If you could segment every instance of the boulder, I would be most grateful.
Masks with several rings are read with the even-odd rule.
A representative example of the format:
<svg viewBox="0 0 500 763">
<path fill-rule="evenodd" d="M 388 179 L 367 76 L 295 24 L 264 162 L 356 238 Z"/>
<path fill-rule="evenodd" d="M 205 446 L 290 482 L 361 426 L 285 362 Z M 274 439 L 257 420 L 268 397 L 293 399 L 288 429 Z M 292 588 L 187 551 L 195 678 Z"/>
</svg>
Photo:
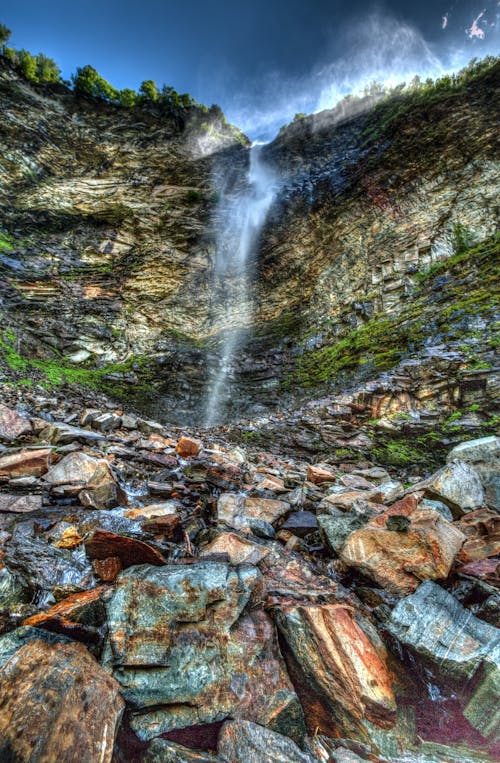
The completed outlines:
<svg viewBox="0 0 500 763">
<path fill-rule="evenodd" d="M 247 607 L 252 596 L 259 596 L 261 577 L 256 567 L 246 566 L 235 569 L 224 563 L 204 561 L 192 564 L 155 567 L 145 565 L 129 569 L 119 575 L 114 595 L 108 603 L 109 642 L 104 660 L 120 683 L 123 696 L 135 708 L 130 723 L 140 739 L 149 739 L 172 730 L 221 720 L 227 717 L 248 719 L 298 737 L 304 733 L 301 707 L 285 669 L 276 643 L 274 627 L 268 615 L 260 608 Z"/>
<path fill-rule="evenodd" d="M 334 482 L 336 478 L 334 474 L 330 471 L 319 466 L 314 466 L 310 465 L 307 469 L 307 480 L 315 484 L 321 484 L 325 482 Z"/>
<path fill-rule="evenodd" d="M 421 656 L 425 663 L 430 664 L 443 679 L 454 683 L 460 690 L 458 694 L 464 707 L 464 714 L 469 721 L 483 736 L 495 741 L 500 740 L 500 630 L 478 619 L 452 596 L 438 585 L 428 581 L 421 585 L 415 593 L 400 601 L 392 612 L 387 628 L 394 637 L 413 652 Z"/>
<path fill-rule="evenodd" d="M 107 509 L 127 503 L 126 495 L 117 482 L 106 459 L 98 459 L 81 452 L 73 452 L 66 456 L 48 471 L 44 478 L 48 482 L 54 487 L 59 486 L 64 494 L 65 490 L 72 494 L 79 485 L 83 489 L 77 494 L 82 505 L 98 509 Z"/>
<path fill-rule="evenodd" d="M 232 565 L 236 565 L 245 563 L 250 564 L 257 564 L 269 554 L 269 549 L 262 545 L 256 543 L 232 533 L 221 533 L 200 552 L 200 558 L 221 554 L 226 555 L 229 561 Z"/>
<path fill-rule="evenodd" d="M 29 476 L 38 477 L 47 473 L 51 462 L 51 449 L 37 449 L 35 450 L 25 450 L 12 454 L 0 457 L 0 477 L 8 478 L 10 479 Z"/>
<path fill-rule="evenodd" d="M 15 440 L 20 437 L 30 434 L 32 431 L 30 420 L 24 417 L 0 403 L 0 440 L 9 441 Z"/>
<path fill-rule="evenodd" d="M 485 501 L 485 493 L 479 476 L 476 470 L 467 463 L 460 460 L 454 460 L 446 465 L 422 485 L 425 490 L 427 496 L 441 501 L 448 505 L 456 518 L 468 512 L 481 507 Z"/>
<path fill-rule="evenodd" d="M 396 707 L 386 653 L 381 641 L 373 635 L 369 638 L 370 626 L 348 606 L 337 604 L 322 605 L 306 602 L 302 604 L 289 604 L 285 603 L 277 605 L 273 612 L 291 658 L 286 660 L 293 680 L 304 706 L 308 727 L 313 733 L 318 727 L 330 736 L 345 736 L 363 739 L 367 737 L 366 720 L 385 730 L 395 725 Z"/>
<path fill-rule="evenodd" d="M 198 440 L 190 437 L 182 436 L 178 441 L 176 448 L 176 453 L 182 458 L 188 458 L 192 456 L 197 456 L 202 448 L 202 443 Z"/>
<path fill-rule="evenodd" d="M 4 665 L 0 672 L 0 759 L 15 760 L 21 763 L 40 763 L 47 761 L 77 760 L 83 763 L 111 763 L 115 735 L 124 707 L 117 682 L 103 670 L 81 643 L 59 643 L 56 648 L 41 640 L 33 640 L 21 647 Z"/>
<path fill-rule="evenodd" d="M 105 460 L 96 458 L 82 452 L 74 452 L 65 456 L 47 472 L 44 480 L 52 485 L 81 485 L 82 487 L 90 483 L 99 467 L 102 465 L 109 468 L 109 466 Z"/>
<path fill-rule="evenodd" d="M 222 493 L 218 500 L 217 507 L 217 520 L 235 529 L 251 531 L 251 520 L 260 520 L 273 525 L 282 517 L 290 511 L 290 505 L 285 501 L 257 497 L 247 498 L 243 494 L 233 493 Z"/>
<path fill-rule="evenodd" d="M 473 466 L 480 478 L 485 490 L 486 504 L 500 511 L 500 437 L 491 436 L 462 443 L 453 448 L 448 455 L 447 460 L 451 461 L 458 459 Z"/>
<path fill-rule="evenodd" d="M 228 721 L 222 727 L 218 741 L 218 754 L 225 761 L 232 763 L 318 763 L 309 754 L 302 752 L 292 740 L 259 725 L 245 720 Z"/>
<path fill-rule="evenodd" d="M 414 508 L 408 502 L 406 506 L 393 507 L 350 535 L 340 553 L 341 560 L 371 578 L 390 593 L 401 596 L 415 591 L 423 580 L 445 579 L 449 574 L 454 561 L 465 539 L 464 534 L 453 524 L 447 521 L 439 514 L 429 509 Z M 401 516 L 400 525 L 395 520 Z"/>
</svg>

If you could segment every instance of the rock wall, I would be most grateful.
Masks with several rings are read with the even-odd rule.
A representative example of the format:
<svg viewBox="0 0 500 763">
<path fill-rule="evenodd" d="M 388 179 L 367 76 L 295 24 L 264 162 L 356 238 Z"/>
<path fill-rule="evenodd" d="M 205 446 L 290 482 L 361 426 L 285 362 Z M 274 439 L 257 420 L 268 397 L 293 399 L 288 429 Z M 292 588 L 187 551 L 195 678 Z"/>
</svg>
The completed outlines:
<svg viewBox="0 0 500 763">
<path fill-rule="evenodd" d="M 63 89 L 33 88 L 4 68 L 0 79 L 2 118 L 0 129 L 3 179 L 0 195 L 3 236 L 1 249 L 2 309 L 12 333 L 2 342 L 23 357 L 38 357 L 41 378 L 53 376 L 75 382 L 95 381 L 118 399 L 135 400 L 136 407 L 166 420 L 200 422 L 207 383 L 220 358 L 221 337 L 215 329 L 223 307 L 212 287 L 215 233 L 218 187 L 230 172 L 235 186 L 243 182 L 249 155 L 234 129 L 221 124 L 195 124 L 79 99 Z M 392 320 L 411 321 L 411 303 L 421 298 L 422 274 L 455 253 L 452 241 L 460 229 L 475 241 L 490 240 L 497 226 L 498 157 L 493 103 L 500 69 L 497 63 L 461 93 L 445 93 L 424 107 L 417 105 L 388 121 L 386 105 L 362 104 L 367 110 L 351 115 L 339 109 L 302 120 L 283 130 L 266 151 L 267 160 L 279 170 L 283 185 L 262 234 L 254 266 L 255 322 L 227 380 L 233 392 L 228 418 L 258 415 L 311 395 L 371 378 L 430 343 L 452 345 L 466 368 L 479 361 L 473 334 L 491 327 L 498 302 L 483 295 L 495 292 L 499 273 L 488 271 L 491 283 L 479 283 L 485 272 L 464 267 L 429 287 L 424 330 L 384 354 L 384 346 L 394 334 Z M 385 332 L 379 331 L 348 368 L 327 367 L 324 374 L 309 373 L 311 365 L 321 365 L 320 353 L 356 340 L 383 316 L 390 321 Z M 449 303 L 433 302 L 432 292 L 450 288 L 458 310 L 443 330 L 432 321 Z M 477 299 L 462 306 L 472 287 Z M 452 344 L 460 333 L 461 350 Z"/>
</svg>

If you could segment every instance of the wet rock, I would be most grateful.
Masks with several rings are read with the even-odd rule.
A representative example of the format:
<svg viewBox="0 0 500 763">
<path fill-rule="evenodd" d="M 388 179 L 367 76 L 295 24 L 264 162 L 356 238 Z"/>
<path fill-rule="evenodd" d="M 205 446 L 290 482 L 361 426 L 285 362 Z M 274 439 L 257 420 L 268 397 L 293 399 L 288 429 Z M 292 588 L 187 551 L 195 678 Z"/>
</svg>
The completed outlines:
<svg viewBox="0 0 500 763">
<path fill-rule="evenodd" d="M 427 495 L 443 502 L 449 506 L 455 517 L 459 517 L 468 512 L 483 506 L 485 499 L 485 493 L 478 474 L 469 464 L 459 460 L 454 460 L 441 469 L 422 485 L 425 489 Z"/>
<path fill-rule="evenodd" d="M 152 546 L 140 540 L 98 529 L 91 533 L 84 541 L 87 557 L 91 560 L 105 560 L 111 557 L 118 557 L 124 569 L 134 565 L 142 564 L 163 565 L 168 562 L 163 555 Z"/>
<path fill-rule="evenodd" d="M 309 534 L 318 530 L 318 523 L 315 513 L 308 511 L 297 511 L 299 512 L 294 512 L 288 516 L 285 522 L 282 526 L 282 530 L 286 530 L 289 531 L 300 538 L 307 536 Z"/>
<path fill-rule="evenodd" d="M 17 513 L 28 513 L 42 509 L 42 495 L 22 495 L 0 494 L 0 512 Z"/>
<path fill-rule="evenodd" d="M 400 596 L 415 591 L 423 579 L 446 579 L 465 538 L 457 527 L 443 519 L 441 515 L 428 509 L 412 508 L 410 504 L 405 514 L 402 508 L 393 508 L 350 535 L 340 553 L 340 557 L 346 564 L 359 570 L 371 578 L 388 591 Z M 386 522 L 398 523 L 398 529 L 390 529 Z M 407 520 L 409 524 L 406 530 L 401 524 Z M 395 515 L 401 519 L 395 520 Z"/>
<path fill-rule="evenodd" d="M 112 757 L 114 738 L 124 707 L 116 681 L 104 672 L 83 645 L 75 643 L 59 643 L 57 649 L 41 640 L 34 640 L 21 647 L 5 664 L 0 673 L 0 757 L 5 760 L 35 763 L 39 761 L 76 760 L 86 763 L 110 763 Z"/>
<path fill-rule="evenodd" d="M 258 563 L 269 554 L 269 549 L 264 545 L 260 545 L 233 533 L 221 533 L 200 552 L 200 557 L 208 557 L 215 554 L 222 554 L 227 555 L 228 560 L 232 565 L 236 565 L 245 563 L 254 565 Z"/>
<path fill-rule="evenodd" d="M 51 461 L 51 449 L 37 449 L 35 450 L 26 450 L 16 453 L 0 457 L 0 477 L 15 478 L 29 476 L 38 477 L 48 472 Z"/>
<path fill-rule="evenodd" d="M 30 420 L 22 416 L 1 403 L 0 404 L 0 440 L 9 441 L 15 440 L 20 437 L 30 434 L 32 431 Z"/>
<path fill-rule="evenodd" d="M 227 763 L 218 757 L 209 753 L 194 750 L 164 739 L 159 738 L 152 741 L 149 745 L 144 758 L 144 763 Z"/>
<path fill-rule="evenodd" d="M 454 448 L 448 455 L 447 460 L 451 461 L 458 459 L 471 465 L 478 474 L 485 489 L 486 504 L 500 511 L 500 437 L 492 436 L 462 443 Z"/>
<path fill-rule="evenodd" d="M 14 527 L 11 538 L 6 549 L 4 561 L 11 571 L 17 572 L 30 588 L 36 591 L 40 589 L 47 592 L 52 590 L 54 586 L 71 584 L 83 589 L 89 588 L 93 583 L 92 571 L 83 551 L 78 550 L 72 551 L 55 547 L 43 535 L 39 534 L 32 521 L 19 523 Z"/>
<path fill-rule="evenodd" d="M 350 607 L 337 604 L 321 605 L 308 603 L 293 605 L 284 603 L 273 610 L 278 626 L 285 640 L 292 659 L 288 664 L 293 680 L 304 706 L 309 729 L 314 730 L 317 726 L 330 736 L 346 735 L 366 740 L 367 732 L 364 723 L 366 719 L 385 730 L 395 725 L 396 707 L 392 686 L 391 676 L 387 666 L 385 649 L 380 641 L 374 642 L 367 634 L 370 630 L 366 622 L 363 630 L 363 619 L 356 615 Z"/>
<path fill-rule="evenodd" d="M 114 595 L 108 603 L 109 642 L 105 660 L 121 685 L 123 696 L 135 709 L 130 724 L 141 739 L 149 739 L 171 730 L 221 720 L 227 716 L 247 718 L 299 738 L 303 731 L 301 709 L 278 652 L 272 621 L 262 610 L 247 607 L 254 590 L 261 586 L 258 569 L 248 566 L 235 569 L 224 563 L 204 561 L 188 565 L 170 565 L 160 568 L 145 566 L 135 567 L 120 574 Z"/>
<path fill-rule="evenodd" d="M 321 484 L 325 482 L 335 482 L 335 475 L 330 471 L 319 466 L 308 466 L 307 471 L 307 480 L 315 484 Z"/>
<path fill-rule="evenodd" d="M 262 520 L 272 525 L 290 511 L 290 505 L 283 501 L 271 499 L 259 498 L 246 498 L 243 494 L 229 493 L 224 493 L 219 497 L 217 505 L 217 520 L 236 529 L 250 531 L 250 520 Z"/>
<path fill-rule="evenodd" d="M 401 600 L 393 611 L 387 627 L 392 635 L 433 666 L 440 676 L 455 683 L 466 695 L 460 695 L 464 704 L 464 714 L 469 721 L 484 736 L 497 741 L 500 737 L 500 630 L 481 621 L 460 605 L 456 599 L 439 586 L 427 580 L 413 595 Z"/>
<path fill-rule="evenodd" d="M 201 441 L 195 439 L 190 437 L 182 436 L 179 440 L 176 447 L 176 453 L 182 458 L 188 458 L 192 456 L 197 456 L 201 449 L 202 445 Z"/>
<path fill-rule="evenodd" d="M 218 754 L 224 760 L 233 763 L 317 763 L 312 756 L 301 751 L 299 747 L 290 739 L 254 723 L 245 720 L 229 721 L 224 724 L 220 733 L 218 743 Z"/>
</svg>

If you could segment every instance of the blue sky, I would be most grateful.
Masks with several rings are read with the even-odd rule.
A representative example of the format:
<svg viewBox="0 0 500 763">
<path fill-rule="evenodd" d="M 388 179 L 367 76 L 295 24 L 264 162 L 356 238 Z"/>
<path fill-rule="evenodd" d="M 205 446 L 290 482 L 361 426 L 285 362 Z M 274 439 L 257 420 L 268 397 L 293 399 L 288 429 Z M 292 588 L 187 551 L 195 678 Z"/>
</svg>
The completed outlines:
<svg viewBox="0 0 500 763">
<path fill-rule="evenodd" d="M 386 0 L 385 4 L 351 0 L 205 0 L 141 0 L 89 0 L 85 2 L 62 0 L 31 1 L 1 0 L 0 21 L 13 29 L 12 45 L 35 53 L 41 51 L 56 59 L 67 78 L 79 66 L 90 63 L 116 87 L 138 87 L 142 79 L 155 79 L 160 85 L 164 82 L 208 104 L 218 102 L 231 119 L 255 137 L 267 137 L 297 111 L 309 111 L 330 106 L 344 93 L 371 79 L 390 80 L 405 78 L 416 72 L 435 74 L 461 65 L 473 57 L 498 52 L 500 4 L 495 0 Z"/>
</svg>

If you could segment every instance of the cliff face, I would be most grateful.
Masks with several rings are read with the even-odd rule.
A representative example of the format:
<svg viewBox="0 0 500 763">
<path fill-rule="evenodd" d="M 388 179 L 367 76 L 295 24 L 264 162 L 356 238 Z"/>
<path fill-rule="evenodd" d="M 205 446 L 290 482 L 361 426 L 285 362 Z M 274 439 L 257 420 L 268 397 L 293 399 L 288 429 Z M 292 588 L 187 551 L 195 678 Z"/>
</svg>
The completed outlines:
<svg viewBox="0 0 500 763">
<path fill-rule="evenodd" d="M 290 126 L 266 149 L 265 158 L 279 173 L 282 186 L 263 230 L 254 269 L 255 321 L 227 382 L 233 385 L 233 415 L 250 415 L 378 375 L 429 344 L 453 348 L 460 368 L 491 364 L 487 342 L 496 304 L 493 234 L 497 224 L 498 163 L 494 100 L 498 79 L 498 64 L 460 93 L 446 93 L 426 104 L 414 104 L 398 115 L 397 107 L 382 104 L 353 116 L 339 110 L 304 119 Z M 226 125 L 193 125 L 80 100 L 65 91 L 35 90 L 8 71 L 1 72 L 1 216 L 5 236 L 2 247 L 2 312 L 8 317 L 9 335 L 3 337 L 3 351 L 37 359 L 39 372 L 76 382 L 98 382 L 116 396 L 136 397 L 137 404 L 167 419 L 198 419 L 208 376 L 219 361 L 220 341 L 217 328 L 223 307 L 213 286 L 216 208 L 220 177 L 242 184 L 249 154 Z M 452 257 L 480 240 L 489 241 L 484 252 L 457 262 Z"/>
</svg>

